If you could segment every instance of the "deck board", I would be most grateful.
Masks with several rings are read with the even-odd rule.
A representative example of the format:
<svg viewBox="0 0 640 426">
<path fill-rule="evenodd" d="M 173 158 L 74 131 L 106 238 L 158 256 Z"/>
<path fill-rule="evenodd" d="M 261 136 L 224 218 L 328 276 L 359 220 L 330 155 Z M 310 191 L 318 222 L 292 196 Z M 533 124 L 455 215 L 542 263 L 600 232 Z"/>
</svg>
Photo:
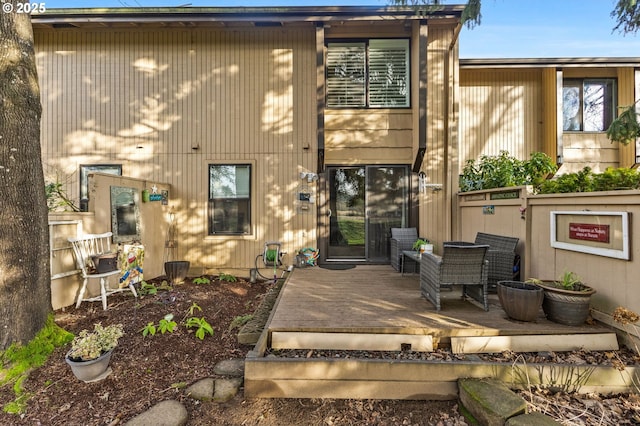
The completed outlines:
<svg viewBox="0 0 640 426">
<path fill-rule="evenodd" d="M 546 320 L 541 310 L 537 322 L 522 322 L 509 319 L 500 306 L 497 295 L 490 295 L 490 309 L 488 313 L 474 301 L 461 299 L 461 288 L 443 292 L 442 307 L 440 312 L 420 294 L 418 274 L 400 274 L 387 265 L 360 265 L 348 270 L 333 270 L 316 267 L 295 269 L 284 287 L 279 301 L 270 323 L 269 331 L 319 333 L 353 333 L 428 334 L 434 336 L 434 345 L 449 345 L 451 336 L 481 336 L 600 333 L 611 331 L 604 327 L 595 325 L 565 326 Z"/>
</svg>

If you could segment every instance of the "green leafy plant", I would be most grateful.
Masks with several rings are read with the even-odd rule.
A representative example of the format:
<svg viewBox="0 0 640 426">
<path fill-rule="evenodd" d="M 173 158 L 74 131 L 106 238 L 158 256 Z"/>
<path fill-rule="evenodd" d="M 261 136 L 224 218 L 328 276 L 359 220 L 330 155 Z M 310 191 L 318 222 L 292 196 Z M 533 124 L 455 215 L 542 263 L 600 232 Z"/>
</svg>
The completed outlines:
<svg viewBox="0 0 640 426">
<path fill-rule="evenodd" d="M 158 289 L 154 284 L 145 282 L 146 281 L 142 281 L 141 284 L 139 292 L 140 295 L 153 295 L 157 294 L 158 290 Z"/>
<path fill-rule="evenodd" d="M 554 282 L 558 284 L 564 289 L 569 290 L 579 290 L 583 286 L 582 281 L 578 275 L 573 272 L 569 271 L 565 271 L 559 278 L 559 279 Z"/>
<path fill-rule="evenodd" d="M 123 324 L 115 324 L 104 327 L 99 323 L 95 323 L 93 331 L 83 330 L 73 339 L 71 349 L 68 355 L 70 359 L 78 361 L 86 361 L 95 359 L 116 347 L 118 343 L 118 339 L 124 335 Z"/>
<path fill-rule="evenodd" d="M 60 182 L 57 176 L 55 182 L 49 182 L 45 184 L 45 191 L 48 209 L 50 212 L 63 211 L 68 211 L 79 212 L 80 210 L 68 196 L 64 188 L 64 184 Z"/>
<path fill-rule="evenodd" d="M 623 145 L 627 145 L 635 141 L 640 135 L 640 125 L 636 111 L 636 104 L 628 106 L 618 107 L 623 111 L 619 113 L 617 118 L 613 120 L 606 132 L 607 138 L 612 142 L 617 142 Z"/>
<path fill-rule="evenodd" d="M 412 247 L 415 251 L 420 250 L 420 248 L 422 245 L 429 244 L 429 240 L 422 239 L 418 239 L 413 243 Z"/>
<path fill-rule="evenodd" d="M 152 320 L 152 322 L 148 322 L 146 326 L 141 330 L 143 337 L 150 335 L 152 336 L 156 334 L 157 329 L 155 324 Z"/>
<path fill-rule="evenodd" d="M 189 316 L 193 316 L 196 311 L 202 311 L 202 308 L 194 302 L 187 311 L 187 315 Z M 186 316 L 185 317 L 186 319 Z"/>
<path fill-rule="evenodd" d="M 177 323 L 172 319 L 174 318 L 173 314 L 167 314 L 159 321 L 157 325 L 153 322 L 149 322 L 142 330 L 143 337 L 146 337 L 148 335 L 154 336 L 158 330 L 162 334 L 169 333 L 173 333 L 177 327 Z"/>
<path fill-rule="evenodd" d="M 607 191 L 626 189 L 636 189 L 640 188 L 640 172 L 634 169 L 622 168 L 607 168 L 603 173 L 594 173 L 590 167 L 585 167 L 581 170 L 576 172 L 563 174 L 542 182 L 538 189 L 538 193 L 542 194 L 584 192 Z"/>
<path fill-rule="evenodd" d="M 237 278 L 234 275 L 230 274 L 222 273 L 218 276 L 221 281 L 230 282 L 237 282 Z"/>
<path fill-rule="evenodd" d="M 604 191 L 630 189 L 636 189 L 640 187 L 640 174 L 636 169 L 622 168 L 614 168 L 608 167 L 603 173 L 595 174 L 593 176 L 593 191 Z"/>
<path fill-rule="evenodd" d="M 205 338 L 206 334 L 213 335 L 214 331 L 211 325 L 206 321 L 204 317 L 199 318 L 195 317 L 190 317 L 186 320 L 185 324 L 187 328 L 196 328 L 195 336 L 201 340 Z"/>
<path fill-rule="evenodd" d="M 167 314 L 164 318 L 160 320 L 158 324 L 158 328 L 161 333 L 161 334 L 165 334 L 167 332 L 171 333 L 175 331 L 177 324 L 173 319 L 173 314 Z"/>
<path fill-rule="evenodd" d="M 530 160 L 523 161 L 509 155 L 508 151 L 501 151 L 498 156 L 482 155 L 477 163 L 474 159 L 467 160 L 459 179 L 460 192 L 523 185 L 532 185 L 536 186 L 543 182 L 549 174 L 555 173 L 557 167 L 549 156 L 541 152 L 532 152 Z"/>
<path fill-rule="evenodd" d="M 535 278 L 529 278 L 526 282 L 534 284 L 543 285 L 541 286 L 547 285 L 558 288 L 566 290 L 575 291 L 583 291 L 588 289 L 584 284 L 579 276 L 574 272 L 566 271 L 555 280 L 553 281 L 545 281 Z"/>
<path fill-rule="evenodd" d="M 193 283 L 196 284 L 208 284 L 211 282 L 209 278 L 202 276 L 204 277 L 198 277 L 193 279 Z"/>
</svg>

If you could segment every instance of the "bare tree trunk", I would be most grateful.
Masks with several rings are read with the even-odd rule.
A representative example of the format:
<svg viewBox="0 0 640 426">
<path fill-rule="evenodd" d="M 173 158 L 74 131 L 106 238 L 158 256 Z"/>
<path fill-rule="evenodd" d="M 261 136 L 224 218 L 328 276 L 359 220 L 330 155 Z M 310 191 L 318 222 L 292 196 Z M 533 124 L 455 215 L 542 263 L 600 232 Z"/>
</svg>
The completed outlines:
<svg viewBox="0 0 640 426">
<path fill-rule="evenodd" d="M 42 327 L 51 311 L 48 219 L 40 145 L 40 128 L 41 106 L 34 51 L 33 34 L 29 15 L 0 12 L 0 350 L 6 349 L 11 343 L 30 341 Z M 17 0 L 9 1 L 15 6 Z"/>
</svg>

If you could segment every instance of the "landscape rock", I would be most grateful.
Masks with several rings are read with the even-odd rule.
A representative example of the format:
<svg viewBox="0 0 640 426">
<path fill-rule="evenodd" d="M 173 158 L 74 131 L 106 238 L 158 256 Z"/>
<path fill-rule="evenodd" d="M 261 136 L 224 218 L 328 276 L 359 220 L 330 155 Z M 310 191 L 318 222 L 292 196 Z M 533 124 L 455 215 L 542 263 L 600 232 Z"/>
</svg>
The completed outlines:
<svg viewBox="0 0 640 426">
<path fill-rule="evenodd" d="M 210 401 L 213 399 L 215 384 L 215 380 L 212 378 L 205 378 L 198 381 L 187 388 L 186 393 L 189 396 L 194 399 L 202 401 Z"/>
<path fill-rule="evenodd" d="M 224 402 L 228 401 L 234 397 L 238 393 L 239 389 L 242 384 L 243 380 L 240 378 L 232 378 L 228 379 L 217 379 L 215 382 L 215 387 L 213 399 L 216 402 Z"/>
<path fill-rule="evenodd" d="M 230 359 L 228 360 L 223 360 L 217 363 L 214 367 L 214 373 L 221 376 L 236 377 L 244 377 L 244 359 Z"/>
<path fill-rule="evenodd" d="M 173 400 L 165 400 L 155 405 L 148 410 L 135 417 L 125 424 L 128 426 L 146 426 L 150 425 L 159 426 L 182 426 L 187 424 L 188 418 L 188 413 L 185 407 L 180 402 Z"/>
<path fill-rule="evenodd" d="M 500 426 L 504 425 L 506 420 L 512 417 L 526 412 L 526 402 L 500 381 L 486 378 L 487 379 L 462 379 L 458 381 L 459 389 L 459 396 L 461 403 L 473 416 L 480 424 L 488 426 Z"/>
<path fill-rule="evenodd" d="M 505 426 L 553 426 L 561 424 L 550 417 L 545 415 L 541 413 L 534 412 L 513 417 L 509 419 L 505 422 Z"/>
</svg>

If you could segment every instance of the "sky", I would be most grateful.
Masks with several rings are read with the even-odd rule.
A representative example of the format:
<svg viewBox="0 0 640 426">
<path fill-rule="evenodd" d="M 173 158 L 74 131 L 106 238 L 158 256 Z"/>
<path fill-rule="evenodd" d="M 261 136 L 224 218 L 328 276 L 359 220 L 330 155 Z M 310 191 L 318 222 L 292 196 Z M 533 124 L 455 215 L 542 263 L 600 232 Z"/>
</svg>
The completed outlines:
<svg viewBox="0 0 640 426">
<path fill-rule="evenodd" d="M 482 0 L 482 24 L 473 29 L 464 27 L 460 35 L 460 58 L 546 58 L 597 57 L 627 57 L 640 56 L 640 33 L 627 35 L 612 31 L 616 23 L 610 15 L 616 0 Z M 309 6 L 388 6 L 389 0 L 326 0 L 314 1 L 292 0 L 96 0 L 32 0 L 44 2 L 47 9 L 55 8 L 94 7 L 102 8 L 121 7 L 173 7 L 187 5 L 195 7 L 220 7 Z M 453 4 L 466 2 L 451 0 Z"/>
</svg>

